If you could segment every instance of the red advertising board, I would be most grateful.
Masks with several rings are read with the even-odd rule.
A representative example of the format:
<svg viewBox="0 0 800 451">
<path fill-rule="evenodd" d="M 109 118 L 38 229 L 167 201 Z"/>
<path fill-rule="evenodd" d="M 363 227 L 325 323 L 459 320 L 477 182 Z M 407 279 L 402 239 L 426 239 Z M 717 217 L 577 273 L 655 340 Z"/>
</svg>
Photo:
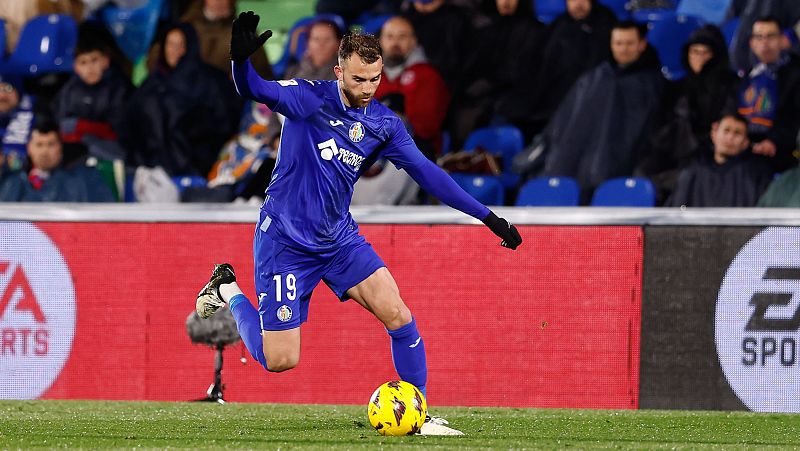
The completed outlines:
<svg viewBox="0 0 800 451">
<path fill-rule="evenodd" d="M 643 236 L 641 227 L 581 226 L 522 226 L 525 243 L 516 253 L 502 247 L 485 227 L 462 225 L 364 225 L 361 230 L 390 268 L 426 342 L 429 371 L 428 397 L 431 405 L 609 408 L 637 408 Z M 213 378 L 214 350 L 190 342 L 184 325 L 197 293 L 205 283 L 215 262 L 229 261 L 235 266 L 244 293 L 253 296 L 252 225 L 240 224 L 146 223 L 16 223 L 0 223 L 0 375 L 11 382 L 0 398 L 163 400 L 189 400 L 203 397 Z M 298 368 L 281 374 L 267 373 L 247 356 L 241 344 L 226 348 L 223 380 L 228 401 L 363 404 L 379 384 L 396 377 L 391 362 L 389 339 L 381 324 L 354 302 L 340 303 L 323 283 L 314 293 L 308 321 L 303 327 L 302 357 Z"/>
</svg>

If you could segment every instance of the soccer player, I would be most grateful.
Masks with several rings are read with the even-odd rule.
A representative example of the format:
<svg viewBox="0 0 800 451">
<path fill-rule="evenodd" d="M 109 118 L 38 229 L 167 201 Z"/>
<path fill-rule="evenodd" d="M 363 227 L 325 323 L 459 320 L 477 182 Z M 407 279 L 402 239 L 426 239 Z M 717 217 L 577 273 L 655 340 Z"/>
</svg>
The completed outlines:
<svg viewBox="0 0 800 451">
<path fill-rule="evenodd" d="M 205 319 L 227 304 L 236 321 L 240 335 L 251 354 L 267 371 L 280 372 L 297 366 L 300 356 L 302 323 L 306 320 L 312 291 L 322 279 L 341 300 L 353 299 L 382 322 L 391 338 L 392 357 L 398 375 L 425 393 L 427 373 L 424 345 L 411 312 L 400 297 L 398 287 L 382 260 L 360 233 L 348 209 L 356 179 L 380 156 L 408 172 L 423 188 L 447 204 L 483 221 L 501 240 L 501 245 L 514 250 L 523 242 L 516 228 L 463 191 L 446 173 L 421 154 L 397 115 L 372 98 L 381 79 L 382 61 L 379 41 L 372 35 L 352 34 L 344 37 L 339 47 L 335 81 L 311 81 L 300 79 L 269 81 L 259 78 L 247 58 L 271 36 L 271 31 L 256 35 L 259 16 L 245 11 L 235 21 L 232 28 L 231 53 L 234 80 L 239 95 L 263 103 L 286 117 L 278 157 L 256 228 L 254 240 L 255 285 L 259 299 L 257 311 L 238 287 L 233 269 L 229 264 L 216 265 L 210 280 L 197 297 L 197 313 Z M 433 419 L 423 425 L 422 434 L 461 434 Z"/>
</svg>

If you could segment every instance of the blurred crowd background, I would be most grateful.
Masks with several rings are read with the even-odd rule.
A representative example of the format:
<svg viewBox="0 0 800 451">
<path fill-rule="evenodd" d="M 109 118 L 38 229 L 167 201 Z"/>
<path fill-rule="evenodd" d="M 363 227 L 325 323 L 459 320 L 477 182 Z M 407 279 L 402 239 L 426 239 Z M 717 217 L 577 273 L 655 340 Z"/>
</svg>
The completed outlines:
<svg viewBox="0 0 800 451">
<path fill-rule="evenodd" d="M 578 206 L 800 207 L 799 131 L 800 125 L 800 0 L 783 0 L 174 0 L 1 0 L 0 7 L 0 202 L 261 202 L 278 154 L 282 117 L 265 106 L 238 97 L 231 80 L 228 50 L 232 23 L 238 11 L 253 10 L 261 15 L 260 29 L 272 29 L 275 34 L 250 60 L 264 79 L 333 79 L 339 40 L 353 30 L 379 36 L 384 58 L 383 80 L 375 97 L 402 117 L 420 150 L 450 173 L 459 184 L 486 205 Z M 365 172 L 352 197 L 355 205 L 437 204 L 404 173 L 380 160 Z"/>
</svg>

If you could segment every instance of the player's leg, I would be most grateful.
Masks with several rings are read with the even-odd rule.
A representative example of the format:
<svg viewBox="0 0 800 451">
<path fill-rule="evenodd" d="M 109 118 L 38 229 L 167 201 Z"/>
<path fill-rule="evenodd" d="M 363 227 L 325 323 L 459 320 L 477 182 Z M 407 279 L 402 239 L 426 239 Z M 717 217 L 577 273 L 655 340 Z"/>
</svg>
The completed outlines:
<svg viewBox="0 0 800 451">
<path fill-rule="evenodd" d="M 394 365 L 400 378 L 417 386 L 426 395 L 427 373 L 427 367 L 424 343 L 410 311 L 401 298 L 397 285 L 387 268 L 383 267 L 375 271 L 365 279 L 346 291 L 349 296 L 373 314 L 386 328 L 391 340 L 391 348 Z"/>
</svg>

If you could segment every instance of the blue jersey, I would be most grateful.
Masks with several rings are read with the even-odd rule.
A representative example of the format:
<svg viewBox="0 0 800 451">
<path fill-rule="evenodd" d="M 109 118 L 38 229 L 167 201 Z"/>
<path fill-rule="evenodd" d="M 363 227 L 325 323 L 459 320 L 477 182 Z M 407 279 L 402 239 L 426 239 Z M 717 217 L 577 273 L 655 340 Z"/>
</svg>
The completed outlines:
<svg viewBox="0 0 800 451">
<path fill-rule="evenodd" d="M 274 111 L 285 116 L 277 159 L 263 209 L 270 219 L 269 232 L 279 242 L 313 252 L 329 250 L 357 238 L 358 228 L 349 211 L 354 185 L 361 174 L 379 158 L 386 158 L 398 168 L 406 170 L 418 184 L 447 204 L 479 219 L 487 217 L 489 210 L 466 193 L 443 171 L 424 156 L 417 148 L 402 122 L 393 112 L 374 99 L 364 108 L 350 108 L 345 105 L 337 81 L 310 81 L 301 79 L 268 81 L 259 78 L 249 62 L 233 63 L 233 78 L 240 95 L 264 103 Z"/>
</svg>

